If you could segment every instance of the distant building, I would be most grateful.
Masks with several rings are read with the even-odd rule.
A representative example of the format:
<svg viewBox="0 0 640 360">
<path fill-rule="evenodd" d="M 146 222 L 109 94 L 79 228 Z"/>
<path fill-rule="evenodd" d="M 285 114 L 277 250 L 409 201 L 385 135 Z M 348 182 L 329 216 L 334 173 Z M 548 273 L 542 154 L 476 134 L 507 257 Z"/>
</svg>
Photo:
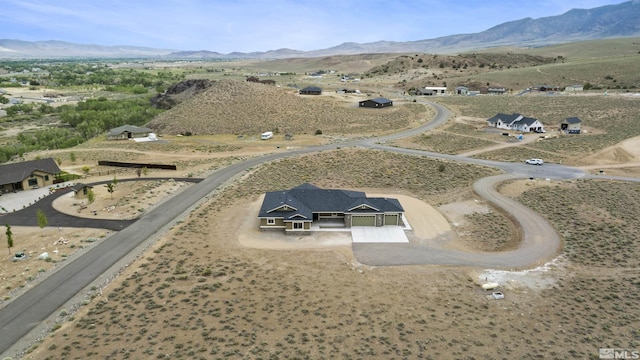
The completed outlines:
<svg viewBox="0 0 640 360">
<path fill-rule="evenodd" d="M 381 97 L 377 98 L 366 100 L 359 102 L 359 107 L 376 108 L 381 108 L 393 106 L 393 102 L 386 98 Z"/>
<path fill-rule="evenodd" d="M 37 160 L 14 163 L 4 165 L 0 165 L 0 193 L 44 187 L 53 184 L 56 175 L 62 172 L 53 158 L 46 158 Z"/>
<path fill-rule="evenodd" d="M 107 140 L 123 140 L 137 138 L 144 138 L 149 137 L 149 134 L 153 132 L 151 129 L 129 125 L 125 125 L 110 130 L 107 136 Z"/>
<path fill-rule="evenodd" d="M 523 115 L 515 113 L 510 115 L 500 113 L 487 120 L 489 126 L 501 129 L 512 130 L 524 132 L 538 132 L 540 133 L 545 132 L 543 124 L 539 121 L 537 119 L 525 117 Z"/>
<path fill-rule="evenodd" d="M 423 87 L 425 88 L 420 88 L 416 89 L 416 95 L 434 96 L 437 95 L 445 95 L 447 91 L 447 87 Z"/>
<path fill-rule="evenodd" d="M 506 88 L 502 87 L 488 87 L 487 90 L 487 94 L 492 95 L 502 95 L 506 93 Z"/>
<path fill-rule="evenodd" d="M 71 187 L 71 188 L 74 193 L 74 197 L 80 199 L 86 198 L 89 192 L 93 187 L 89 185 L 79 183 L 75 185 Z"/>
<path fill-rule="evenodd" d="M 575 84 L 576 85 L 572 85 L 565 87 L 564 91 L 567 92 L 576 92 L 585 90 L 583 85 Z"/>
<path fill-rule="evenodd" d="M 456 95 L 468 95 L 469 90 L 468 87 L 463 86 L 459 86 L 455 88 Z"/>
<path fill-rule="evenodd" d="M 323 90 L 319 87 L 315 86 L 309 86 L 304 88 L 299 91 L 299 94 L 304 95 L 321 95 L 322 91 Z"/>
<path fill-rule="evenodd" d="M 581 132 L 581 119 L 580 119 L 576 117 L 569 117 L 564 120 L 560 125 L 560 126 L 559 130 L 565 132 L 569 134 L 580 134 Z"/>
</svg>

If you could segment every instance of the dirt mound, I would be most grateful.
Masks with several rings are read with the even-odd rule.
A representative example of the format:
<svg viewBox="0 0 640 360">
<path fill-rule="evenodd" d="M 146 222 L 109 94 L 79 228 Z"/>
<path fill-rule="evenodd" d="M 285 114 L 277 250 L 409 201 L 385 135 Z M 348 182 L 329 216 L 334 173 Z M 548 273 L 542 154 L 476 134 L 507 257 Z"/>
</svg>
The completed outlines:
<svg viewBox="0 0 640 360">
<path fill-rule="evenodd" d="M 617 146 L 616 147 L 605 149 L 604 151 L 600 152 L 592 157 L 594 163 L 599 164 L 611 164 L 626 163 L 635 160 L 634 155 L 630 153 L 621 147 Z"/>
</svg>

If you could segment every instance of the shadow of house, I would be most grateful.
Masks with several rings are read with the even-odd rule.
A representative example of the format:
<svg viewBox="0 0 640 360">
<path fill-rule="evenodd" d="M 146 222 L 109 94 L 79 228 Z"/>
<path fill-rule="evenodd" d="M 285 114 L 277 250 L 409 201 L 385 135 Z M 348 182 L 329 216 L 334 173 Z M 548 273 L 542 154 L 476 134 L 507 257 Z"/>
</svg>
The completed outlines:
<svg viewBox="0 0 640 360">
<path fill-rule="evenodd" d="M 580 119 L 576 117 L 570 117 L 563 120 L 563 121 L 560 125 L 559 130 L 569 134 L 580 134 L 581 132 L 581 119 Z"/>
<path fill-rule="evenodd" d="M 53 158 L 42 159 L 4 165 L 0 165 L 0 193 L 39 188 L 54 184 L 55 176 L 62 172 Z"/>
<path fill-rule="evenodd" d="M 312 230 L 312 224 L 322 227 L 339 227 L 350 228 L 356 226 L 366 226 L 375 227 L 395 225 L 403 226 L 403 216 L 404 210 L 399 201 L 392 198 L 368 198 L 364 192 L 334 189 L 321 189 L 309 183 L 305 183 L 289 190 L 270 192 L 266 193 L 258 216 L 261 230 L 278 230 L 297 235 L 310 234 Z"/>
<path fill-rule="evenodd" d="M 377 98 L 366 100 L 359 102 L 359 107 L 376 108 L 380 108 L 389 107 L 393 106 L 393 102 L 386 98 L 380 97 L 378 98 Z"/>
<path fill-rule="evenodd" d="M 319 87 L 315 86 L 309 86 L 304 88 L 299 91 L 299 94 L 304 95 L 321 95 L 322 91 L 323 90 Z"/>
<path fill-rule="evenodd" d="M 153 131 L 148 128 L 140 127 L 129 125 L 125 125 L 112 129 L 111 129 L 107 135 L 107 140 L 123 140 L 137 138 L 144 138 L 149 136 Z"/>
</svg>

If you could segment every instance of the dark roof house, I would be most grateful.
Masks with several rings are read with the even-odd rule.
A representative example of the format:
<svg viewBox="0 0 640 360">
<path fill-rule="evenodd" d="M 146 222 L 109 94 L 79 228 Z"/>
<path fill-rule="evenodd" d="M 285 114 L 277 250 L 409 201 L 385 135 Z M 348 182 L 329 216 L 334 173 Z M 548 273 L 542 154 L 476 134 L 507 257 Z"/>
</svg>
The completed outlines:
<svg viewBox="0 0 640 360">
<path fill-rule="evenodd" d="M 107 139 L 112 140 L 128 139 L 137 138 L 142 138 L 147 137 L 154 131 L 148 128 L 140 127 L 129 125 L 124 125 L 119 127 L 111 129 L 107 135 Z"/>
<path fill-rule="evenodd" d="M 377 108 L 381 108 L 393 106 L 393 102 L 390 100 L 386 98 L 380 97 L 372 99 L 366 100 L 359 102 L 359 107 Z"/>
<path fill-rule="evenodd" d="M 304 88 L 299 91 L 299 94 L 306 95 L 321 95 L 322 91 L 323 90 L 319 87 L 315 86 L 309 86 Z"/>
<path fill-rule="evenodd" d="M 560 125 L 560 131 L 563 131 L 570 134 L 580 134 L 581 130 L 581 119 L 580 119 L 576 117 L 569 117 L 564 120 Z"/>
<path fill-rule="evenodd" d="M 32 188 L 42 187 L 53 184 L 54 176 L 62 171 L 52 157 L 43 159 L 0 165 L 0 193 L 5 192 L 21 190 Z"/>
<path fill-rule="evenodd" d="M 364 192 L 335 189 L 322 189 L 311 184 L 305 183 L 289 190 L 270 192 L 266 193 L 258 215 L 261 229 L 284 229 L 286 233 L 309 233 L 312 229 L 311 225 L 330 221 L 334 223 L 338 222 L 342 227 L 367 226 L 402 225 L 403 208 L 397 199 L 389 198 L 368 198 Z"/>
</svg>

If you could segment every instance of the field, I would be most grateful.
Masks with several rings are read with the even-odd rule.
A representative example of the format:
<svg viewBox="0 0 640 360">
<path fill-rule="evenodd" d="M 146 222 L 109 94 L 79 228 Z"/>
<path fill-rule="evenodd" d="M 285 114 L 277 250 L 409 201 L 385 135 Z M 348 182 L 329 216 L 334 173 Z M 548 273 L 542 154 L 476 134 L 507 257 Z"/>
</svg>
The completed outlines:
<svg viewBox="0 0 640 360">
<path fill-rule="evenodd" d="M 455 234 L 446 245 L 480 253 L 512 249 L 518 245 L 518 225 L 474 195 L 470 186 L 476 180 L 499 172 L 490 168 L 346 146 L 339 149 L 290 158 L 258 166 L 212 196 L 131 263 L 113 275 L 114 280 L 106 286 L 92 288 L 76 306 L 59 310 L 44 337 L 24 344 L 23 359 L 379 359 L 598 359 L 598 348 L 640 349 L 640 275 L 639 268 L 640 190 L 638 183 L 597 180 L 554 181 L 523 179 L 500 184 L 499 191 L 537 211 L 551 222 L 563 241 L 563 250 L 555 260 L 536 269 L 491 269 L 451 266 L 413 266 L 371 267 L 358 263 L 349 245 L 310 246 L 315 240 L 281 236 L 287 248 L 245 246 L 240 240 L 242 232 L 256 225 L 243 219 L 263 192 L 286 189 L 308 181 L 320 187 L 362 190 L 372 193 L 407 196 L 432 206 L 446 217 Z M 356 86 L 395 100 L 392 112 L 358 112 L 354 104 L 363 97 L 328 94 L 307 99 L 286 88 L 264 89 L 226 79 L 203 96 L 195 96 L 154 120 L 166 130 L 162 143 L 109 142 L 100 137 L 74 148 L 26 154 L 25 158 L 52 156 L 59 159 L 63 169 L 79 173 L 83 166 L 90 166 L 88 181 L 113 178 L 96 165 L 96 160 L 135 161 L 142 159 L 178 165 L 178 175 L 152 171 L 149 176 L 203 176 L 230 163 L 267 153 L 388 133 L 419 125 L 433 116 L 433 111 L 402 94 L 404 78 L 420 81 L 416 71 L 394 72 L 364 79 Z M 625 176 L 638 176 L 639 98 L 622 90 L 584 94 L 427 98 L 445 105 L 455 114 L 445 126 L 416 137 L 396 141 L 393 145 L 498 160 L 519 162 L 530 157 Z M 164 197 L 178 194 L 183 187 L 143 183 L 108 197 L 102 192 L 97 209 L 117 203 L 113 217 L 154 207 Z M 547 127 L 549 138 L 529 137 L 521 142 L 486 128 L 485 120 L 499 112 L 517 112 L 540 119 Z M 509 71 L 527 73 L 526 82 L 556 83 L 564 77 L 577 78 L 587 56 L 571 61 L 579 49 L 561 48 L 566 60 L 540 66 L 550 79 L 533 68 L 514 68 L 493 72 L 496 80 Z M 333 67 L 347 73 L 350 68 L 335 59 L 301 59 L 259 64 L 215 64 L 234 69 L 238 77 L 246 70 L 295 68 L 295 73 Z M 45 267 L 34 262 L 11 274 L 13 262 L 3 261 L 4 278 L 12 277 L 3 294 L 6 299 L 28 288 L 65 258 L 59 256 Z M 109 234 L 62 229 L 71 242 L 58 248 L 65 257 L 77 256 L 83 248 Z M 580 116 L 588 132 L 574 136 L 561 136 L 554 131 L 560 121 L 569 116 Z M 16 229 L 16 234 L 31 238 L 34 253 L 38 251 L 38 239 L 54 239 L 53 230 Z M 479 285 L 488 281 L 499 282 L 506 298 L 492 301 Z M 343 86 L 337 77 L 317 80 L 328 89 Z M 272 141 L 260 141 L 256 134 L 273 129 L 279 132 Z M 491 71 L 462 74 L 484 81 Z M 606 64 L 624 64 L 631 55 L 624 54 Z M 316 81 L 292 74 L 291 81 L 300 84 Z M 369 59 L 371 68 L 386 64 L 377 57 Z M 612 73 L 620 84 L 638 81 L 632 77 L 622 79 Z M 176 136 L 186 129 L 196 129 L 193 136 Z M 411 237 L 414 242 L 444 241 Z M 189 77 L 200 77 L 200 71 L 188 70 Z M 117 178 L 136 177 L 126 171 Z M 344 59 L 353 67 L 358 59 Z"/>
</svg>

